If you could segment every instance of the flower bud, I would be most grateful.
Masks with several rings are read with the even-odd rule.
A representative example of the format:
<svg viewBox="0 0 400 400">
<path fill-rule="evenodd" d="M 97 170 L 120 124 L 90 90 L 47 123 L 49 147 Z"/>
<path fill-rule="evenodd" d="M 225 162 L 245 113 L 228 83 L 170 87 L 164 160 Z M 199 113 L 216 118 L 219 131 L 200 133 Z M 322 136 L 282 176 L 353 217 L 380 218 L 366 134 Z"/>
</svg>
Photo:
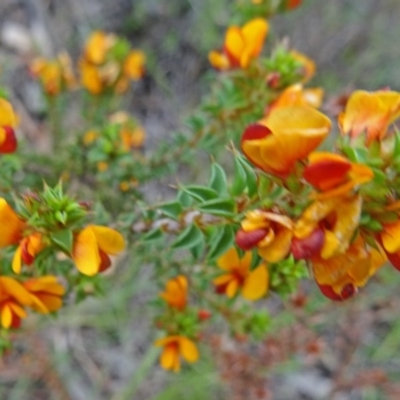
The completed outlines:
<svg viewBox="0 0 400 400">
<path fill-rule="evenodd" d="M 0 153 L 3 154 L 7 154 L 15 152 L 17 148 L 17 140 L 15 134 L 15 132 L 13 128 L 9 126 L 2 126 L 0 129 L 2 129 L 4 133 L 4 140 L 1 142 L 0 147 Z"/>
<path fill-rule="evenodd" d="M 355 286 L 351 283 L 350 283 L 345 286 L 342 289 L 340 294 L 338 294 L 334 291 L 332 287 L 327 285 L 318 285 L 323 295 L 332 300 L 337 301 L 342 301 L 354 296 L 358 291 L 357 287 Z"/>
<path fill-rule="evenodd" d="M 210 311 L 203 309 L 202 309 L 198 311 L 198 318 L 200 321 L 204 321 L 208 320 L 211 316 L 212 315 Z"/>
</svg>

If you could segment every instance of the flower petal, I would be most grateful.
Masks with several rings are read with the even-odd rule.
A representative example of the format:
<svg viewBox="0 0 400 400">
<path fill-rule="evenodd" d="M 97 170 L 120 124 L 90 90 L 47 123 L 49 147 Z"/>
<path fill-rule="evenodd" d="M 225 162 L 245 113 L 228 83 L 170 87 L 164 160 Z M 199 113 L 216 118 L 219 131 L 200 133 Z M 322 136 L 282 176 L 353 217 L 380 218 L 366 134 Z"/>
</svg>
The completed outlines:
<svg viewBox="0 0 400 400">
<path fill-rule="evenodd" d="M 21 237 L 23 228 L 24 228 L 24 223 L 18 216 L 15 212 L 8 204 L 3 198 L 0 198 L 0 248 L 4 247 L 18 243 Z"/>
<path fill-rule="evenodd" d="M 75 263 L 78 270 L 83 274 L 90 276 L 92 276 L 98 273 L 101 261 L 96 237 L 91 226 L 88 226 L 78 233 L 74 241 L 72 253 L 72 257 Z"/>
<path fill-rule="evenodd" d="M 179 349 L 182 356 L 185 360 L 191 363 L 195 362 L 198 360 L 199 356 L 199 352 L 197 347 L 195 343 L 191 340 L 183 336 L 179 336 L 179 344 L 180 348 Z"/>
<path fill-rule="evenodd" d="M 276 233 L 274 240 L 267 246 L 258 248 L 258 253 L 260 257 L 269 262 L 274 263 L 280 261 L 287 256 L 290 250 L 292 238 L 293 234 L 291 230 L 284 228 L 280 228 Z"/>
<path fill-rule="evenodd" d="M 384 229 L 380 235 L 384 249 L 390 253 L 397 253 L 400 249 L 400 220 L 393 223 L 384 224 Z"/>
<path fill-rule="evenodd" d="M 238 266 L 240 262 L 239 257 L 237 251 L 234 247 L 232 247 L 220 257 L 218 258 L 217 262 L 217 266 L 221 269 L 228 271 L 230 271 L 234 268 Z"/>
<path fill-rule="evenodd" d="M 104 226 L 90 225 L 90 227 L 95 236 L 98 246 L 101 250 L 108 254 L 113 255 L 117 254 L 122 251 L 125 247 L 125 242 L 123 237 L 120 233 L 113 229 Z"/>
<path fill-rule="evenodd" d="M 269 275 L 267 267 L 265 264 L 262 264 L 250 272 L 244 283 L 241 292 L 242 296 L 248 300 L 257 300 L 264 296 L 267 293 L 269 284 Z"/>
</svg>

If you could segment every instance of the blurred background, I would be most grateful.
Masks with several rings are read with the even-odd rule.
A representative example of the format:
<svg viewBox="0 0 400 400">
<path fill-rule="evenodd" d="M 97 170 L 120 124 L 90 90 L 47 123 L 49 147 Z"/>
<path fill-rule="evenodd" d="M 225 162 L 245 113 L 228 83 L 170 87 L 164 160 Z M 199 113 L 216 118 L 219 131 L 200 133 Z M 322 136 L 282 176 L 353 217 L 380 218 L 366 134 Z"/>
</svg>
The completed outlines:
<svg viewBox="0 0 400 400">
<path fill-rule="evenodd" d="M 384 268 L 355 300 L 340 305 L 327 302 L 305 284 L 303 289 L 285 305 L 273 298 L 266 302 L 272 313 L 271 334 L 260 343 L 250 343 L 244 338 L 232 338 L 217 331 L 205 332 L 201 362 L 177 375 L 166 373 L 157 366 L 159 349 L 152 347 L 155 329 L 152 325 L 152 310 L 147 301 L 158 294 L 149 279 L 151 272 L 137 266 L 116 272 L 109 280 L 104 298 L 90 300 L 72 309 L 67 307 L 57 319 L 28 319 L 24 331 L 16 336 L 16 347 L 0 364 L 0 399 L 15 400 L 225 400 L 363 400 L 400 399 L 400 305 L 398 289 L 400 277 L 393 268 Z M 150 147 L 170 134 L 195 107 L 206 92 L 214 73 L 208 65 L 207 54 L 209 50 L 220 47 L 226 27 L 230 21 L 231 0 L 0 0 L 0 52 L 1 82 L 7 87 L 24 123 L 24 133 L 37 141 L 40 149 L 40 127 L 44 107 L 39 88 L 27 71 L 26 64 L 39 54 L 49 58 L 65 48 L 76 60 L 85 39 L 92 30 L 101 29 L 127 36 L 135 47 L 144 50 L 148 58 L 148 74 L 135 88 L 135 96 L 129 100 L 129 109 L 147 129 Z M 389 86 L 396 91 L 400 89 L 399 59 L 400 7 L 398 0 L 304 0 L 304 4 L 292 12 L 274 17 L 265 52 L 269 52 L 278 41 L 287 38 L 291 46 L 313 58 L 318 66 L 318 72 L 312 83 L 325 88 L 327 105 L 335 98 L 356 88 L 374 90 Z M 162 199 L 168 181 L 151 195 L 156 200 Z"/>
</svg>

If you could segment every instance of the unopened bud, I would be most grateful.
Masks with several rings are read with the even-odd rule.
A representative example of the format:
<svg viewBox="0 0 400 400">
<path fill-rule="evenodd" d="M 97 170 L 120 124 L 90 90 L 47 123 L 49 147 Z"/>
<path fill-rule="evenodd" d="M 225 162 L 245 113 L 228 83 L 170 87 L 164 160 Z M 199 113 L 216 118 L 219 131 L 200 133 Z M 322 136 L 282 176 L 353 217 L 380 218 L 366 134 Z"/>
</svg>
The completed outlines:
<svg viewBox="0 0 400 400">
<path fill-rule="evenodd" d="M 247 232 L 242 229 L 241 229 L 237 231 L 236 236 L 236 242 L 239 247 L 243 250 L 249 250 L 256 246 L 268 233 L 268 231 L 264 229 L 259 229 Z"/>
<path fill-rule="evenodd" d="M 301 239 L 293 237 L 291 245 L 291 252 L 293 256 L 296 260 L 305 259 L 309 259 L 319 254 L 323 246 L 325 237 L 324 232 L 321 228 L 316 228 L 310 235 L 306 237 Z"/>
</svg>

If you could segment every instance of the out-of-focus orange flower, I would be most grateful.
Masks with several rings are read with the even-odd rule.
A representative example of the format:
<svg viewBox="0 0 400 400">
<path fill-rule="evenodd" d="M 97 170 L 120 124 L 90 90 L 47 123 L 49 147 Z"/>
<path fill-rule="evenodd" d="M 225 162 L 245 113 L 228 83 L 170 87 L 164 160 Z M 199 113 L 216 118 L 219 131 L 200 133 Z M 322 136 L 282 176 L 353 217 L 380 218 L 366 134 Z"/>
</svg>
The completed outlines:
<svg viewBox="0 0 400 400">
<path fill-rule="evenodd" d="M 120 125 L 120 130 L 119 132 L 122 144 L 122 149 L 125 151 L 129 151 L 135 148 L 142 147 L 145 140 L 146 135 L 144 129 L 137 123 L 135 119 L 125 112 L 121 111 L 113 114 L 110 118 L 110 122 L 116 124 Z"/>
<path fill-rule="evenodd" d="M 36 256 L 38 254 L 44 249 L 45 245 L 42 234 L 35 232 L 25 237 L 21 240 L 17 249 L 14 254 L 12 264 L 12 268 L 15 273 L 20 274 L 22 266 L 22 262 L 27 265 L 31 265 L 33 263 Z"/>
<path fill-rule="evenodd" d="M 243 27 L 233 26 L 229 27 L 226 33 L 223 49 L 221 52 L 217 51 L 211 51 L 209 54 L 209 60 L 212 66 L 219 70 L 226 70 L 238 68 L 246 69 L 249 65 L 252 59 L 257 58 L 260 53 L 269 28 L 268 22 L 261 18 L 256 18 L 246 23 Z"/>
<path fill-rule="evenodd" d="M 252 252 L 245 252 L 243 258 L 240 258 L 235 248 L 231 248 L 216 261 L 219 268 L 225 271 L 224 274 L 214 279 L 213 282 L 218 293 L 224 293 L 230 298 L 234 297 L 239 289 L 243 297 L 249 300 L 257 300 L 264 296 L 267 293 L 269 285 L 269 274 L 266 264 L 261 264 L 251 271 L 250 268 L 252 261 Z"/>
<path fill-rule="evenodd" d="M 246 213 L 246 217 L 241 224 L 241 228 L 236 235 L 236 242 L 241 249 L 245 250 L 249 250 L 257 245 L 259 255 L 268 262 L 275 263 L 280 261 L 288 255 L 291 245 L 293 223 L 289 217 L 274 213 L 260 210 L 254 210 Z"/>
<path fill-rule="evenodd" d="M 265 115 L 267 115 L 275 109 L 280 108 L 295 106 L 310 106 L 314 108 L 318 108 L 321 106 L 324 93 L 323 88 L 314 88 L 304 89 L 303 84 L 295 84 L 287 88 L 271 103 L 267 106 Z"/>
<path fill-rule="evenodd" d="M 129 79 L 134 80 L 139 80 L 144 76 L 146 59 L 145 55 L 142 51 L 136 50 L 132 50 L 129 54 L 124 63 L 124 73 Z"/>
<path fill-rule="evenodd" d="M 323 114 L 311 107 L 304 106 L 302 107 L 287 107 L 274 109 L 267 117 L 255 124 L 248 126 L 242 137 L 241 146 L 244 154 L 252 163 L 264 171 L 281 177 L 285 177 L 290 174 L 297 161 L 304 159 L 314 150 L 318 147 L 328 134 L 331 127 L 331 121 Z"/>
<path fill-rule="evenodd" d="M 348 195 L 350 196 L 332 197 L 326 199 L 314 201 L 303 213 L 300 218 L 295 224 L 294 229 L 294 237 L 301 241 L 296 243 L 296 245 L 303 248 L 306 253 L 304 257 L 298 256 L 295 258 L 307 258 L 313 255 L 317 255 L 324 259 L 328 259 L 346 252 L 354 235 L 354 233 L 359 224 L 362 205 L 362 198 L 358 195 Z M 323 230 L 323 241 L 316 240 L 312 235 L 315 231 Z"/>
<path fill-rule="evenodd" d="M 57 59 L 47 60 L 43 58 L 36 58 L 30 65 L 30 70 L 33 75 L 40 79 L 40 81 L 46 94 L 53 96 L 58 95 L 62 90 L 75 88 L 77 85 L 77 80 L 73 71 L 70 56 L 65 52 L 58 54 Z"/>
<path fill-rule="evenodd" d="M 17 148 L 17 142 L 14 130 L 17 124 L 17 119 L 15 114 L 13 108 L 9 102 L 4 99 L 0 99 L 0 154 L 4 154 L 11 153 L 15 152 Z"/>
<path fill-rule="evenodd" d="M 368 247 L 359 235 L 345 252 L 328 259 L 324 259 L 320 257 L 314 257 L 312 260 L 312 268 L 314 273 L 314 277 L 324 295 L 330 299 L 339 301 L 347 299 L 357 293 L 357 289 L 364 286 L 367 282 L 386 261 L 386 257 L 382 251 Z"/>
<path fill-rule="evenodd" d="M 356 138 L 365 132 L 366 140 L 367 144 L 374 140 L 381 139 L 386 135 L 389 125 L 400 116 L 400 93 L 391 91 L 383 91 L 370 92 L 358 90 L 353 93 L 348 100 L 344 111 L 338 117 L 339 126 L 343 135 L 348 135 L 352 138 Z"/>
<path fill-rule="evenodd" d="M 7 329 L 11 327 L 16 328 L 20 327 L 21 319 L 27 316 L 25 307 L 29 307 L 38 312 L 45 314 L 58 310 L 62 305 L 62 301 L 61 297 L 65 294 L 65 288 L 57 282 L 57 278 L 53 276 L 45 276 L 38 278 L 33 278 L 23 283 L 6 276 L 0 276 L 0 318 L 1 326 Z"/>
<path fill-rule="evenodd" d="M 181 311 L 185 308 L 187 303 L 187 299 L 188 283 L 186 277 L 182 275 L 181 275 L 169 280 L 166 284 L 165 291 L 160 293 L 160 297 L 164 299 L 170 307 L 174 308 Z"/>
<path fill-rule="evenodd" d="M 309 163 L 305 169 L 303 175 L 305 180 L 321 191 L 313 196 L 317 199 L 321 199 L 344 195 L 357 186 L 372 180 L 374 175 L 372 169 L 363 164 L 355 163 L 351 162 L 341 155 L 325 152 L 315 152 L 308 155 Z"/>
<path fill-rule="evenodd" d="M 316 67 L 315 62 L 304 54 L 299 52 L 296 50 L 291 50 L 290 53 L 293 58 L 301 64 L 302 68 L 301 74 L 303 78 L 302 79 L 302 83 L 304 83 L 308 81 L 314 76 L 316 71 Z"/>
<path fill-rule="evenodd" d="M 139 50 L 130 50 L 127 42 L 115 35 L 106 33 L 101 31 L 95 31 L 89 37 L 86 43 L 83 54 L 79 62 L 79 66 L 82 85 L 91 93 L 95 95 L 101 94 L 104 91 L 110 89 L 119 94 L 123 93 L 128 89 L 130 80 L 137 80 L 144 76 L 146 59 L 144 53 Z"/>
<path fill-rule="evenodd" d="M 89 225 L 82 230 L 75 236 L 72 253 L 72 257 L 78 270 L 83 274 L 90 276 L 92 276 L 107 269 L 111 265 L 111 261 L 109 255 L 115 255 L 121 252 L 125 246 L 124 240 L 121 234 L 115 230 L 107 227 L 94 225 Z"/>
<path fill-rule="evenodd" d="M 199 357 L 199 352 L 195 342 L 184 336 L 178 335 L 173 335 L 160 339 L 155 342 L 155 346 L 163 347 L 160 359 L 160 363 L 162 368 L 176 372 L 180 372 L 180 359 L 181 357 L 188 362 L 193 363 L 197 361 Z"/>
<path fill-rule="evenodd" d="M 303 0 L 288 0 L 287 3 L 286 7 L 289 9 L 293 9 L 299 7 L 301 5 L 302 1 Z"/>
<path fill-rule="evenodd" d="M 86 132 L 83 137 L 83 141 L 84 145 L 88 146 L 94 142 L 98 137 L 99 135 L 96 131 L 92 130 L 90 130 Z"/>
</svg>

